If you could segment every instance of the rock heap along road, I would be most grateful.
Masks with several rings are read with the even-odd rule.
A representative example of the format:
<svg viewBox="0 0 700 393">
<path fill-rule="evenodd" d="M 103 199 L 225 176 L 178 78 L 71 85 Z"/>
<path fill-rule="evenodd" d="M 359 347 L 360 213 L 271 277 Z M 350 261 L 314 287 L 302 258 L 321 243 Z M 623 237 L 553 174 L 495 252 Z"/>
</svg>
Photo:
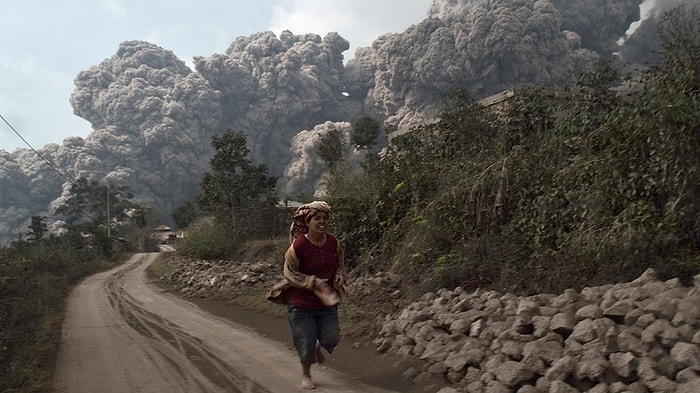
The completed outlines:
<svg viewBox="0 0 700 393">
<path fill-rule="evenodd" d="M 125 264 L 111 270 L 88 277 L 75 288 L 68 300 L 54 385 L 57 392 L 76 393 L 122 393 L 141 392 L 158 393 L 237 392 L 244 393 L 300 391 L 300 369 L 296 353 L 285 346 L 264 337 L 245 327 L 209 314 L 183 299 L 162 291 L 156 286 L 147 282 L 146 268 L 159 254 L 136 254 Z M 329 368 L 315 368 L 314 378 L 318 386 L 316 392 L 354 392 L 379 393 L 388 391 L 361 384 Z"/>
</svg>

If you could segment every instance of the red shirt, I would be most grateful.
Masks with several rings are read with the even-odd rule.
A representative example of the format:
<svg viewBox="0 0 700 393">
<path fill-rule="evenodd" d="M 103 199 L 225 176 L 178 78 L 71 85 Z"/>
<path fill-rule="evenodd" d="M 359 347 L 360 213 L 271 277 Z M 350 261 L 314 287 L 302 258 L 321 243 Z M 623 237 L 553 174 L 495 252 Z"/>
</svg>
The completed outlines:
<svg viewBox="0 0 700 393">
<path fill-rule="evenodd" d="M 322 246 L 317 246 L 312 243 L 305 236 L 301 236 L 294 241 L 293 246 L 295 252 L 300 262 L 299 271 L 306 275 L 313 275 L 320 279 L 324 279 L 333 280 L 338 264 L 338 242 L 337 238 L 330 234 L 326 234 L 326 241 Z M 321 308 L 325 307 L 321 300 L 312 292 L 306 289 L 293 287 L 288 290 L 288 302 L 298 307 L 309 308 Z"/>
</svg>

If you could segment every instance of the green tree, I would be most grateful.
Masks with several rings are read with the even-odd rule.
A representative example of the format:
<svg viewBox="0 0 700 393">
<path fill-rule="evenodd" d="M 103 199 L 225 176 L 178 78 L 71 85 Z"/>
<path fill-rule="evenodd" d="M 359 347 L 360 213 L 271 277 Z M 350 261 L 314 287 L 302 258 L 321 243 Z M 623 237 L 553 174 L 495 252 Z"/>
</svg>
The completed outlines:
<svg viewBox="0 0 700 393">
<path fill-rule="evenodd" d="M 244 134 L 238 131 L 229 130 L 222 135 L 212 137 L 212 145 L 216 151 L 210 162 L 212 172 L 206 173 L 200 183 L 201 192 L 196 198 L 197 203 L 203 211 L 215 217 L 219 224 L 228 229 L 234 245 L 246 237 L 254 236 L 269 228 L 264 221 L 262 212 L 271 212 L 276 202 L 276 195 L 275 190 L 276 178 L 268 176 L 267 166 L 263 164 L 257 165 L 249 158 L 250 152 L 246 145 L 246 138 Z"/>
<path fill-rule="evenodd" d="M 352 129 L 350 135 L 351 143 L 358 147 L 366 149 L 375 144 L 380 131 L 380 124 L 376 120 L 369 116 L 363 116 L 357 120 Z"/>
<path fill-rule="evenodd" d="M 129 200 L 134 197 L 127 186 L 106 186 L 100 185 L 94 181 L 89 182 L 84 178 L 78 178 L 71 186 L 69 195 L 63 204 L 56 209 L 56 213 L 64 216 L 69 224 L 87 224 L 93 226 L 103 225 L 108 221 L 125 221 L 128 217 L 128 211 L 136 205 Z"/>
<path fill-rule="evenodd" d="M 149 224 L 149 219 L 153 218 L 154 213 L 153 209 L 145 208 L 141 206 L 134 206 L 129 213 L 131 227 L 128 232 L 128 236 L 134 243 L 139 250 L 143 252 L 146 238 L 144 230 Z"/>
<path fill-rule="evenodd" d="M 31 222 L 29 226 L 30 231 L 28 234 L 28 241 L 38 241 L 44 238 L 48 231 L 48 228 L 46 222 L 46 216 L 31 216 Z"/>
<path fill-rule="evenodd" d="M 120 228 L 125 223 L 130 223 L 130 213 L 140 205 L 131 201 L 133 195 L 126 186 L 103 186 L 94 181 L 89 181 L 84 178 L 79 178 L 72 184 L 68 195 L 63 204 L 56 208 L 56 214 L 65 217 L 70 232 L 77 236 L 81 233 L 87 233 L 92 235 L 92 242 L 99 244 L 103 251 L 107 252 L 111 251 L 111 238 L 116 236 L 112 228 Z"/>
<path fill-rule="evenodd" d="M 340 162 L 343 158 L 343 136 L 340 130 L 336 129 L 333 129 L 321 137 L 319 145 L 317 149 L 318 156 L 328 164 L 329 169 L 333 170 L 338 162 Z"/>
<path fill-rule="evenodd" d="M 171 215 L 177 228 L 185 228 L 192 224 L 198 217 L 197 208 L 196 204 L 191 201 L 186 201 L 181 205 L 174 209 Z"/>
</svg>

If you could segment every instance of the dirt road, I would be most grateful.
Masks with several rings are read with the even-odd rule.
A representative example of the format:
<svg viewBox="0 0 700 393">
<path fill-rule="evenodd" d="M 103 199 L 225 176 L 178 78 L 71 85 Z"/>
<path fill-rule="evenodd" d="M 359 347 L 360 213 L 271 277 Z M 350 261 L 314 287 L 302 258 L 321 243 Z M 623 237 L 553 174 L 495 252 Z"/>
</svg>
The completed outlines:
<svg viewBox="0 0 700 393">
<path fill-rule="evenodd" d="M 68 300 L 54 384 L 57 392 L 74 393 L 128 393 L 139 392 L 158 393 L 237 392 L 244 393 L 301 391 L 299 363 L 295 353 L 279 343 L 263 337 L 246 327 L 204 312 L 193 304 L 161 290 L 156 286 L 147 282 L 146 268 L 158 254 L 136 254 L 127 263 L 109 271 L 91 276 L 75 288 Z M 316 392 L 356 392 L 379 393 L 388 391 L 358 383 L 329 368 L 315 368 L 313 375 L 317 385 Z"/>
</svg>

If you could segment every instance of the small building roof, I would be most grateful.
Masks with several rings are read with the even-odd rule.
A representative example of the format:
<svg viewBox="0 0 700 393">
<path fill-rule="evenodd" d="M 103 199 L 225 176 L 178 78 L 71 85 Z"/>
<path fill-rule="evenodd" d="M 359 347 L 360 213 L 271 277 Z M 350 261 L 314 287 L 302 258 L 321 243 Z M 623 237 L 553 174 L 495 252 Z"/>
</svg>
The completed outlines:
<svg viewBox="0 0 700 393">
<path fill-rule="evenodd" d="M 277 206 L 279 208 L 297 208 L 303 205 L 304 204 L 299 202 L 288 200 L 283 200 L 283 199 L 278 201 Z"/>
</svg>

